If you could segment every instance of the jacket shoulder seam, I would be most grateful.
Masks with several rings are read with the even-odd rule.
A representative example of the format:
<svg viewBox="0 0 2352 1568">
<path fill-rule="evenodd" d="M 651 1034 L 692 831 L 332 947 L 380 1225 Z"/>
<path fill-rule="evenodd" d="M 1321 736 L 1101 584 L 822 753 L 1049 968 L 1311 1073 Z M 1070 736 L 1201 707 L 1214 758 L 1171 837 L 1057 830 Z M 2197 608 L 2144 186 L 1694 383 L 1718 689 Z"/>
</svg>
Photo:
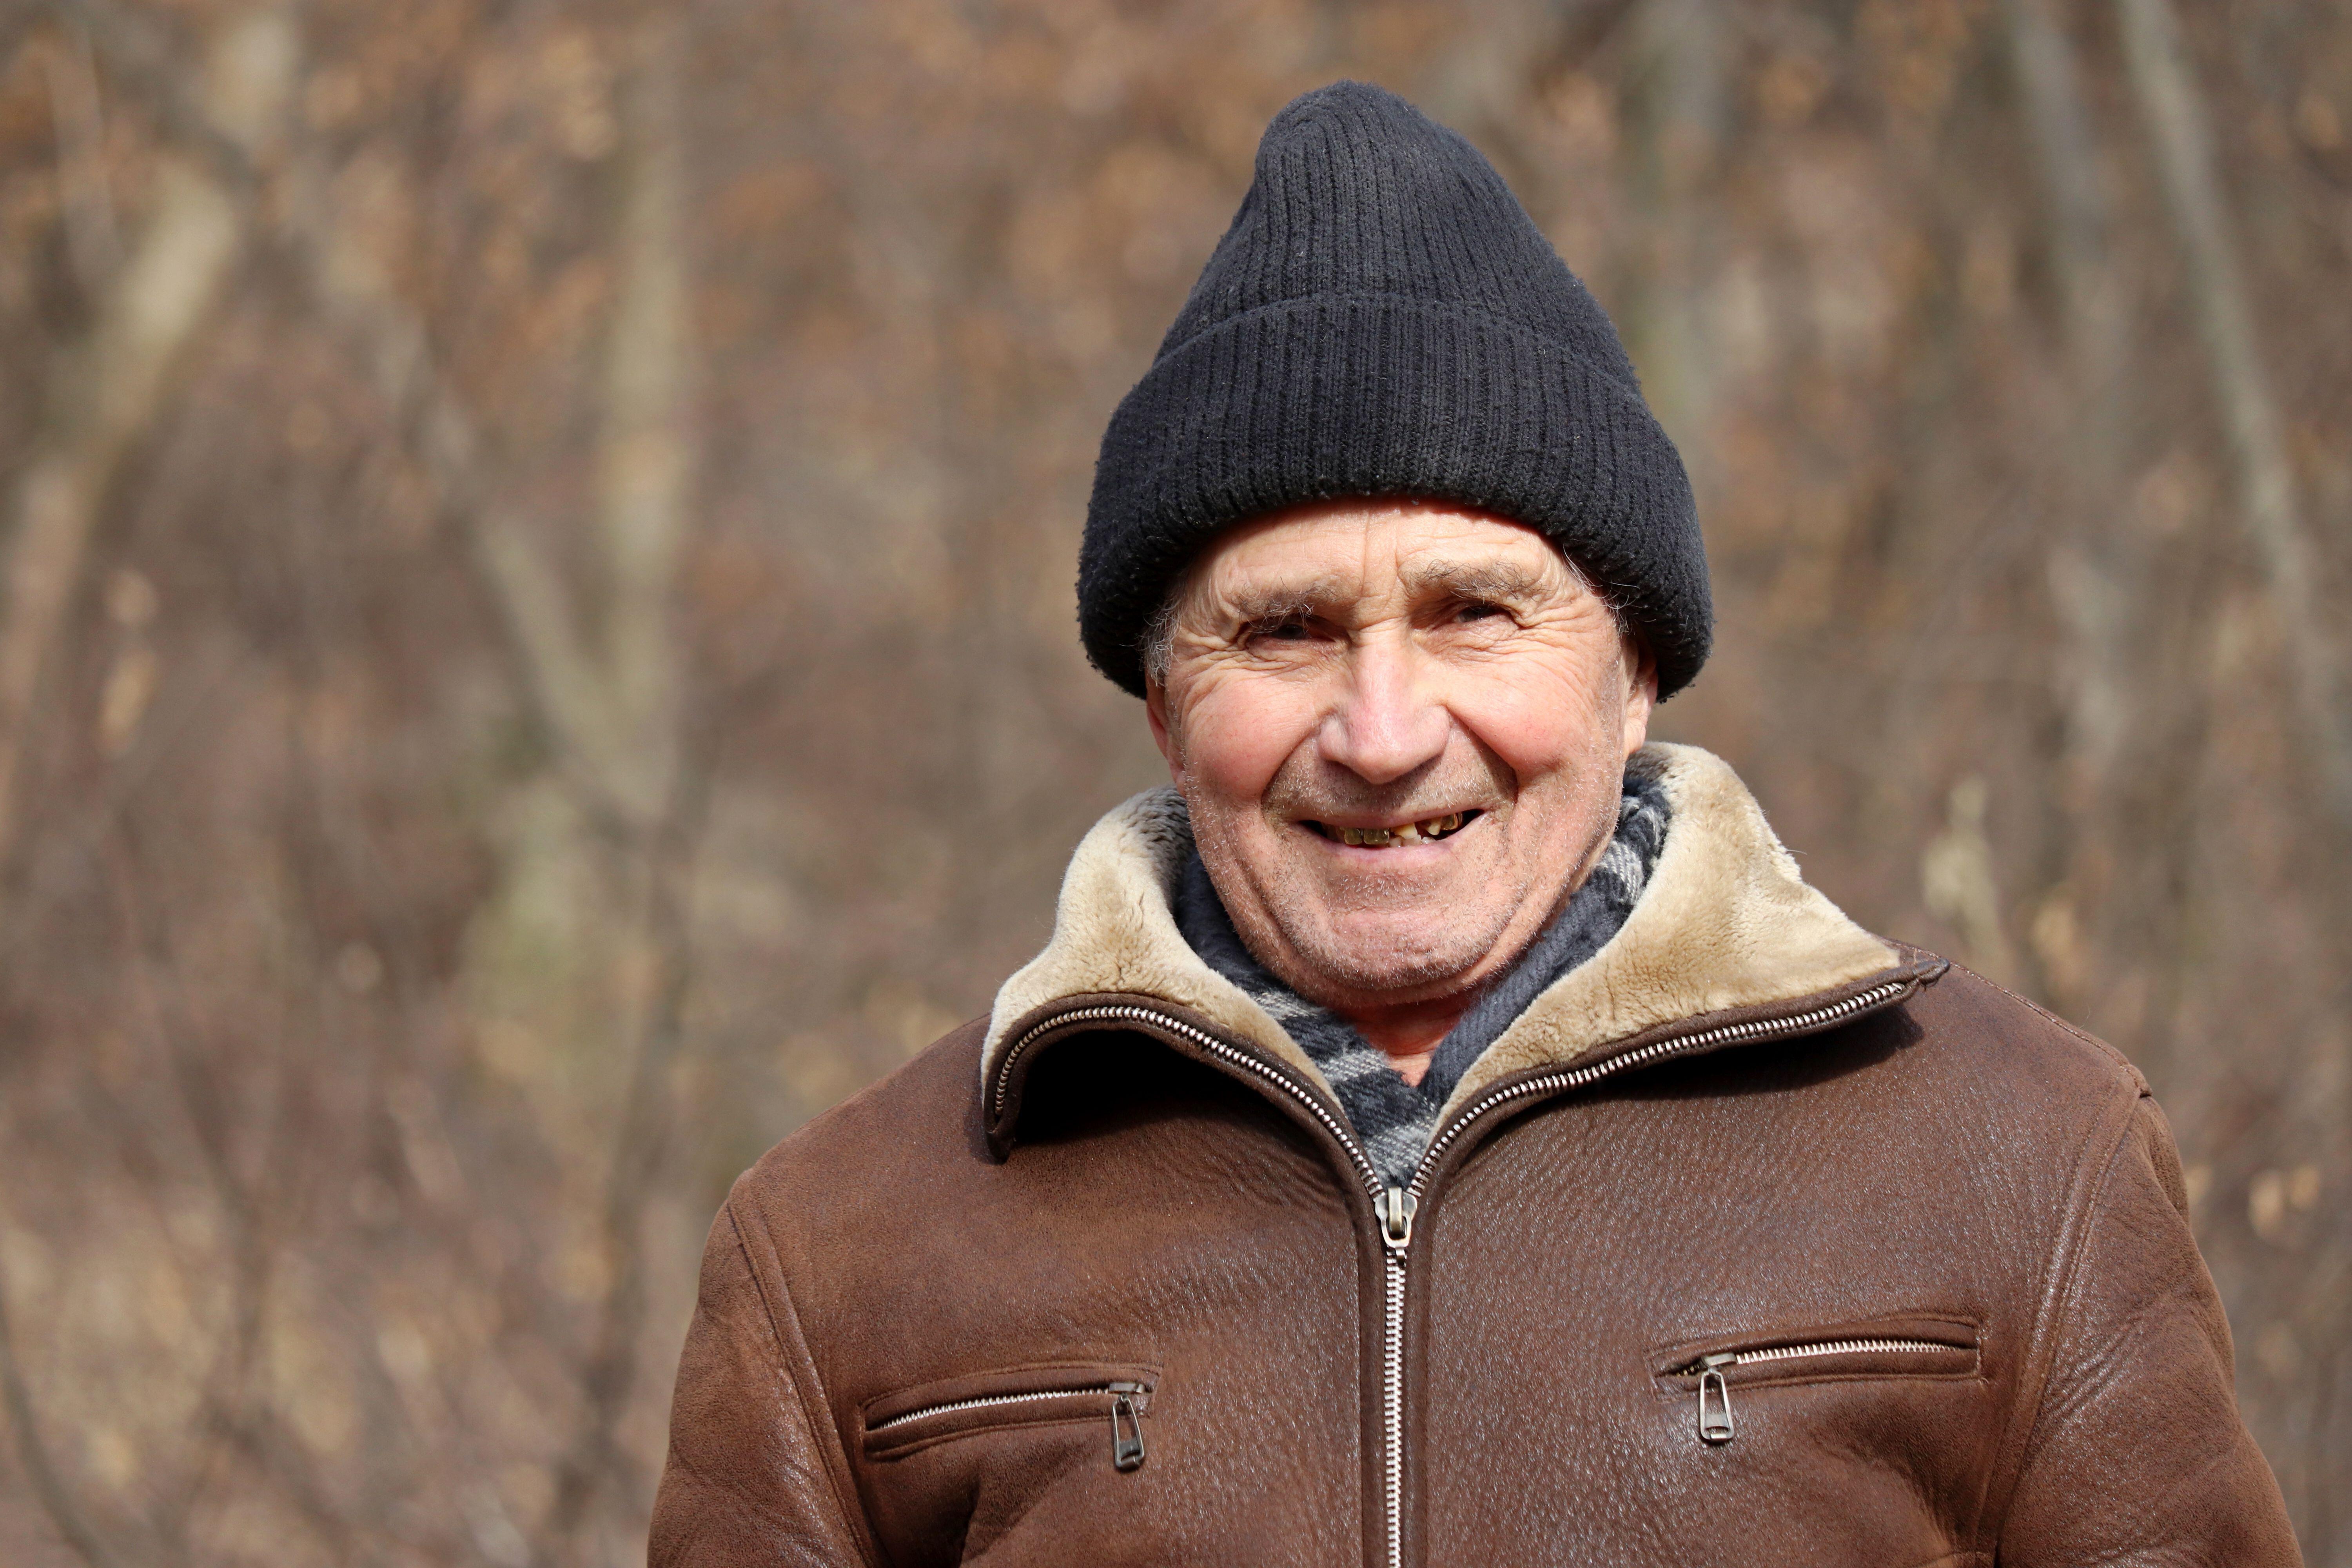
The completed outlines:
<svg viewBox="0 0 2352 1568">
<path fill-rule="evenodd" d="M 1950 965 L 2016 1004 L 2066 1036 L 2085 1046 L 2117 1068 L 2134 1087 L 2137 1094 L 2144 1096 L 2151 1092 L 2146 1079 L 2135 1064 L 2115 1046 L 2054 1013 L 2030 997 L 2021 994 L 1958 961 L 1946 960 Z"/>
<path fill-rule="evenodd" d="M 2024 1357 L 2020 1362 L 2021 1388 L 2031 1380 L 2031 1417 L 2021 1422 L 2012 1416 L 2011 1431 L 1987 1493 L 1988 1510 L 1979 1528 L 1990 1533 L 1990 1546 L 1996 1559 L 2012 1495 L 2039 1439 L 2048 1407 L 2048 1389 L 2061 1339 L 2077 1297 L 2082 1258 L 2090 1249 L 2091 1234 L 2142 1102 L 2150 1098 L 2145 1082 L 2135 1070 L 2131 1092 L 2119 1095 L 2084 1132 L 2075 1162 L 2077 1194 L 2066 1205 Z M 2072 1033 L 2104 1047 L 2104 1043 L 2067 1026 Z M 2092 1153 L 2103 1144 L 2105 1153 L 2095 1161 Z"/>
<path fill-rule="evenodd" d="M 849 1462 L 823 1391 L 823 1378 L 807 1349 L 787 1284 L 779 1274 L 772 1290 L 752 1251 L 731 1193 L 724 1209 L 739 1250 L 769 1324 L 777 1356 L 777 1369 L 800 1406 L 803 1420 L 827 1449 L 826 1482 L 837 1511 L 859 1543 L 861 1555 L 868 1564 L 878 1563 L 862 1509 L 852 1505 L 842 1486 Z M 813 1408 L 810 1388 L 816 1389 Z"/>
</svg>

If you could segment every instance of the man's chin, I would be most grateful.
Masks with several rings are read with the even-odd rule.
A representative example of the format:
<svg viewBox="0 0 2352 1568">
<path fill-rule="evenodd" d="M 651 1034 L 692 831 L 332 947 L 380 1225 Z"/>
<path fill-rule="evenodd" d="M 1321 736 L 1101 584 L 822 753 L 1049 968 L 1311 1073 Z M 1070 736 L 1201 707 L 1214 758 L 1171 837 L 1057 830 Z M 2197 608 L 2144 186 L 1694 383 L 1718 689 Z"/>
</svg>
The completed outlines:
<svg viewBox="0 0 2352 1568">
<path fill-rule="evenodd" d="M 1313 1001 L 1348 1006 L 1410 1004 L 1445 995 L 1486 978 L 1480 971 L 1493 952 L 1495 932 L 1483 940 L 1466 939 L 1458 920 L 1413 921 L 1387 920 L 1352 923 L 1344 930 L 1290 934 L 1293 958 L 1308 971 L 1293 986 Z"/>
</svg>

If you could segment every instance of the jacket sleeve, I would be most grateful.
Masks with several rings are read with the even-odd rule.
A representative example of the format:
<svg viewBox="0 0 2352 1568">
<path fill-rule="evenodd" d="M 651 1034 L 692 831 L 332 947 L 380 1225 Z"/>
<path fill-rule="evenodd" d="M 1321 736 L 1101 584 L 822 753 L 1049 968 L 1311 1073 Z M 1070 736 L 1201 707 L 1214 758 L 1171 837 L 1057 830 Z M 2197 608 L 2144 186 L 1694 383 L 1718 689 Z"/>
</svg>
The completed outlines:
<svg viewBox="0 0 2352 1568">
<path fill-rule="evenodd" d="M 648 1551 L 649 1568 L 744 1568 L 772 1565 L 861 1564 L 871 1561 L 839 1459 L 837 1438 L 819 1400 L 785 1300 L 774 1305 L 787 1318 L 782 1327 L 754 1273 L 731 1205 L 718 1215 L 706 1247 L 696 1310 L 682 1354 L 672 1409 L 668 1454 L 654 1510 Z"/>
<path fill-rule="evenodd" d="M 1998 1562 L 2030 1568 L 2093 1563 L 2148 1568 L 2204 1563 L 2242 1568 L 2289 1568 L 2301 1561 L 2275 1479 L 2239 1415 L 2234 1395 L 2231 1345 L 2222 1308 L 2189 1228 L 2178 1155 L 2161 1111 L 2143 1094 L 2130 1127 L 2115 1150 L 2087 1215 L 2078 1257 L 2059 1307 L 2052 1362 L 1999 1545 Z"/>
</svg>

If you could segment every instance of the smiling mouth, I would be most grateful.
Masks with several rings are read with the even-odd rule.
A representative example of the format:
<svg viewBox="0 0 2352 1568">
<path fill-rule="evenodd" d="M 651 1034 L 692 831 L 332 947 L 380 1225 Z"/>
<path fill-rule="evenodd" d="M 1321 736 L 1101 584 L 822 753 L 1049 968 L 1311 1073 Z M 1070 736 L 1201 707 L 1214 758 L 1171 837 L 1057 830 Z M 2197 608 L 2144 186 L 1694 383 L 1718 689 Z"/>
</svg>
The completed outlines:
<svg viewBox="0 0 2352 1568">
<path fill-rule="evenodd" d="M 1332 842 L 1351 846 L 1380 848 L 1404 847 L 1437 841 L 1456 833 L 1483 814 L 1475 810 L 1441 815 L 1391 827 L 1344 827 L 1310 820 L 1302 824 Z"/>
</svg>

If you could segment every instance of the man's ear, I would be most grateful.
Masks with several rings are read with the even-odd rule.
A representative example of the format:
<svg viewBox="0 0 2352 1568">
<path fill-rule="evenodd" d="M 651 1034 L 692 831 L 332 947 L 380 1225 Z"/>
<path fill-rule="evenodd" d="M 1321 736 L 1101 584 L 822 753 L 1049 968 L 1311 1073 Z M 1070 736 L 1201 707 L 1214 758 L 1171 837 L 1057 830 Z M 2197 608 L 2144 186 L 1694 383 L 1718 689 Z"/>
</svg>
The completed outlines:
<svg viewBox="0 0 2352 1568">
<path fill-rule="evenodd" d="M 1648 722 L 1657 702 L 1658 677 L 1655 658 L 1643 637 L 1629 630 L 1621 635 L 1621 654 L 1628 682 L 1622 719 L 1624 755 L 1630 759 L 1646 742 Z"/>
<path fill-rule="evenodd" d="M 1147 717 L 1153 740 L 1168 765 L 1172 782 L 1181 787 L 1183 782 L 1181 754 L 1168 707 L 1165 687 L 1159 681 L 1147 676 L 1145 701 Z"/>
</svg>

